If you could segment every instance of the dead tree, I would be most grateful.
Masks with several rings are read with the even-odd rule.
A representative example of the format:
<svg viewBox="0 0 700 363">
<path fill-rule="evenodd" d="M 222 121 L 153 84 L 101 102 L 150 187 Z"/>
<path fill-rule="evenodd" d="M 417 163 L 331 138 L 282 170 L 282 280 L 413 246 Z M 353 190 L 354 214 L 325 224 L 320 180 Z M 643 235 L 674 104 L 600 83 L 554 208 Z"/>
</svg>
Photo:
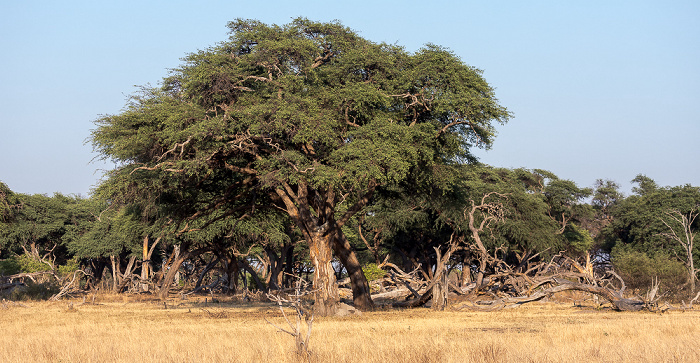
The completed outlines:
<svg viewBox="0 0 700 363">
<path fill-rule="evenodd" d="M 697 206 L 691 209 L 687 214 L 682 213 L 678 210 L 673 209 L 664 213 L 671 220 L 669 221 L 663 218 L 661 220 L 669 229 L 669 233 L 662 233 L 662 235 L 680 244 L 683 249 L 684 256 L 677 256 L 685 265 L 688 275 L 688 283 L 691 290 L 691 294 L 695 293 L 696 287 L 697 274 L 700 270 L 694 267 L 693 251 L 694 247 L 694 239 L 698 232 L 692 232 L 692 225 L 700 213 Z M 680 227 L 680 233 L 676 232 L 678 227 Z"/>
<path fill-rule="evenodd" d="M 474 243 L 470 247 L 477 254 L 479 262 L 479 267 L 476 278 L 476 286 L 482 286 L 485 272 L 488 265 L 499 261 L 495 256 L 491 256 L 482 241 L 480 234 L 491 227 L 492 223 L 503 221 L 505 212 L 503 205 L 499 202 L 485 202 L 492 194 L 501 197 L 505 197 L 505 195 L 495 192 L 491 192 L 484 195 L 478 205 L 472 200 L 471 203 L 471 208 L 466 208 L 463 212 L 464 219 L 468 222 L 468 228 Z"/>
<path fill-rule="evenodd" d="M 443 255 L 438 247 L 434 247 L 436 254 L 435 270 L 423 293 L 420 296 L 415 290 L 410 287 L 410 282 L 404 283 L 416 298 L 412 300 L 403 302 L 399 302 L 392 304 L 396 307 L 417 307 L 425 304 L 432 299 L 431 308 L 435 310 L 443 310 L 448 306 L 449 284 L 447 266 L 453 253 L 460 248 L 461 237 L 456 237 L 456 232 L 453 232 L 450 238 L 447 249 Z M 406 280 L 406 275 L 402 270 L 404 280 Z M 395 265 L 394 267 L 398 271 L 400 271 Z M 385 263 L 382 265 L 389 265 Z"/>
<path fill-rule="evenodd" d="M 514 307 L 531 302 L 538 301 L 564 291 L 582 291 L 598 296 L 609 302 L 614 310 L 623 311 L 638 311 L 643 309 L 651 311 L 658 311 L 658 292 L 659 284 L 656 278 L 644 298 L 625 298 L 626 286 L 622 278 L 613 271 L 606 271 L 603 276 L 596 276 L 589 258 L 584 266 L 567 257 L 556 256 L 550 261 L 541 263 L 524 273 L 512 272 L 502 273 L 499 277 L 500 285 L 493 287 L 493 293 L 497 292 L 501 297 L 489 300 L 471 300 L 461 305 L 456 309 L 493 310 Z M 492 276 L 490 283 L 496 284 Z"/>
<path fill-rule="evenodd" d="M 61 287 L 59 292 L 52 296 L 49 300 L 54 301 L 60 300 L 62 297 L 81 292 L 79 284 L 80 279 L 79 274 L 86 277 L 86 273 L 82 270 L 75 270 L 72 275 L 69 275 L 61 279 L 57 277 L 59 281 Z"/>
</svg>

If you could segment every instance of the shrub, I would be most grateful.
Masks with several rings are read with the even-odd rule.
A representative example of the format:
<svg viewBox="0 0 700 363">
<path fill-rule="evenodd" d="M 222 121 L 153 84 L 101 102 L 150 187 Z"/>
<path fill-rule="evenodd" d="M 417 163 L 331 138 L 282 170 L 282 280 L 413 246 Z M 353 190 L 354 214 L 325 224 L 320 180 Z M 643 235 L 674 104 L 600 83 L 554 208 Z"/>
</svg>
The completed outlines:
<svg viewBox="0 0 700 363">
<path fill-rule="evenodd" d="M 376 280 L 382 278 L 386 275 L 386 272 L 380 268 L 374 263 L 369 263 L 362 267 L 365 276 L 368 281 L 371 281 Z"/>
<path fill-rule="evenodd" d="M 11 300 L 19 301 L 26 300 L 47 300 L 52 296 L 60 292 L 60 288 L 56 282 L 57 281 L 35 282 L 27 280 L 24 286 L 17 287 L 12 290 L 8 297 Z"/>
<path fill-rule="evenodd" d="M 658 277 L 661 290 L 674 293 L 678 291 L 686 281 L 686 272 L 682 263 L 669 256 L 662 254 L 657 254 L 650 256 L 645 253 L 622 247 L 613 249 L 612 254 L 612 262 L 615 269 L 627 284 L 628 288 L 643 291 L 647 290 L 651 286 L 653 277 Z"/>
<path fill-rule="evenodd" d="M 21 272 L 21 266 L 16 255 L 7 259 L 0 261 L 0 275 L 13 275 Z"/>
<path fill-rule="evenodd" d="M 80 268 L 80 263 L 78 257 L 74 257 L 67 261 L 65 265 L 58 266 L 58 275 L 61 277 L 65 277 L 72 274 Z"/>
<path fill-rule="evenodd" d="M 51 271 L 51 267 L 47 264 L 40 261 L 34 258 L 30 255 L 25 253 L 21 255 L 17 256 L 18 264 L 19 262 L 21 272 L 30 273 L 47 271 Z"/>
</svg>

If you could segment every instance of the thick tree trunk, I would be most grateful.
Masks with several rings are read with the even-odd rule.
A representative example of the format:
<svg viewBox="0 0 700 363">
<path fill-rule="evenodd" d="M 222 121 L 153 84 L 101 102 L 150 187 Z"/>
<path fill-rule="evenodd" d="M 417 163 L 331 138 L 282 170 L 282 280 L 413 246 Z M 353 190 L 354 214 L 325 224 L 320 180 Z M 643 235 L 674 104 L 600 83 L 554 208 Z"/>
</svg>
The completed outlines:
<svg viewBox="0 0 700 363">
<path fill-rule="evenodd" d="M 313 285 L 315 297 L 314 311 L 320 315 L 332 315 L 336 313 L 339 303 L 339 296 L 335 273 L 331 261 L 334 241 L 343 225 L 369 202 L 377 185 L 373 179 L 368 184 L 367 191 L 351 206 L 341 215 L 336 216 L 336 203 L 340 200 L 333 187 L 325 189 L 311 189 L 305 180 L 301 179 L 296 182 L 296 191 L 292 185 L 284 183 L 274 191 L 284 204 L 289 215 L 303 234 L 309 246 L 311 261 L 314 268 Z"/>
<path fill-rule="evenodd" d="M 431 308 L 434 310 L 443 311 L 447 307 L 448 299 L 448 282 L 447 273 L 442 273 L 438 278 L 438 282 L 433 286 L 432 295 L 432 299 Z"/>
<path fill-rule="evenodd" d="M 353 303 L 356 309 L 365 311 L 374 309 L 374 304 L 372 300 L 370 288 L 361 266 L 351 246 L 341 231 L 337 231 L 337 237 L 334 241 L 334 250 L 337 256 L 346 269 L 350 278 L 353 295 Z"/>
<path fill-rule="evenodd" d="M 237 256 L 233 255 L 225 264 L 226 272 L 228 279 L 228 294 L 232 295 L 236 293 L 238 288 L 239 277 L 240 271 Z"/>
<path fill-rule="evenodd" d="M 330 316 L 336 313 L 340 301 L 336 279 L 335 272 L 331 263 L 332 259 L 332 245 L 335 235 L 329 235 L 313 234 L 310 246 L 310 258 L 314 268 L 313 281 L 313 287 L 315 299 L 314 309 L 314 313 L 321 316 Z"/>
<path fill-rule="evenodd" d="M 469 254 L 465 253 L 464 256 L 462 266 L 462 270 L 460 278 L 460 287 L 462 287 L 466 286 L 472 282 L 471 267 L 469 263 L 470 262 L 470 258 Z"/>
<path fill-rule="evenodd" d="M 483 283 L 485 272 L 485 271 L 487 264 L 486 257 L 482 256 L 479 263 L 479 271 L 477 272 L 476 279 L 476 285 L 477 287 L 481 287 Z"/>
<path fill-rule="evenodd" d="M 287 245 L 286 244 L 283 248 L 279 257 L 273 248 L 267 247 L 265 248 L 265 252 L 269 261 L 269 274 L 267 279 L 269 288 L 272 289 L 277 290 L 281 289 L 282 283 L 283 257 L 286 251 Z"/>
<path fill-rule="evenodd" d="M 112 275 L 112 284 L 113 282 L 112 288 L 115 293 L 118 293 L 118 289 L 120 285 L 121 281 L 121 276 L 119 258 L 118 256 L 110 256 Z"/>
<path fill-rule="evenodd" d="M 458 242 L 454 239 L 454 233 L 450 240 L 450 244 L 447 252 L 442 256 L 439 248 L 435 247 L 436 255 L 436 269 L 433 276 L 432 299 L 431 309 L 442 311 L 447 307 L 448 301 L 448 291 L 449 293 L 447 263 L 456 247 Z"/>
</svg>

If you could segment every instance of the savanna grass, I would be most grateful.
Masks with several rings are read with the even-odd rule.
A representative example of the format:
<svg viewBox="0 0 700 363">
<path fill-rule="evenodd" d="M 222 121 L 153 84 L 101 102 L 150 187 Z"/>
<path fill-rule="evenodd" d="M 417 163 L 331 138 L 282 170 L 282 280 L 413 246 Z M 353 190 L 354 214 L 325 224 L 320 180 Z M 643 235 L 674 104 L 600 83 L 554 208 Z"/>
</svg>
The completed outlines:
<svg viewBox="0 0 700 363">
<path fill-rule="evenodd" d="M 315 319 L 310 343 L 313 362 L 544 362 L 700 362 L 700 311 L 673 311 L 662 314 L 617 312 L 552 303 L 535 303 L 515 309 L 492 312 L 453 311 L 437 312 L 425 309 L 376 311 L 357 317 Z M 95 298 L 95 304 L 83 304 L 82 300 L 55 302 L 29 302 L 19 305 L 0 305 L 0 362 L 297 362 L 293 338 L 267 323 L 265 318 L 281 326 L 285 323 L 279 310 L 272 304 L 204 304 L 204 298 L 163 302 L 155 300 L 138 300 L 104 297 Z"/>
</svg>

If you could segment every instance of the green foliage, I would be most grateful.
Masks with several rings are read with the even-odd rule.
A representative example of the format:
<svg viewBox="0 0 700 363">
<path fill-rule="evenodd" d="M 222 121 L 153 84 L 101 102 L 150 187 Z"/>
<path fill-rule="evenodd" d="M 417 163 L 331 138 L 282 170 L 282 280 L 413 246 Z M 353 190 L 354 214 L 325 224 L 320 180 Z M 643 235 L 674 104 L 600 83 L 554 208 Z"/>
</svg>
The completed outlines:
<svg viewBox="0 0 700 363">
<path fill-rule="evenodd" d="M 589 232 L 583 228 L 575 224 L 570 224 L 565 228 L 564 235 L 568 244 L 568 250 L 572 256 L 583 255 L 589 251 L 590 251 L 594 244 L 594 241 Z"/>
<path fill-rule="evenodd" d="M 17 261 L 20 268 L 20 272 L 29 273 L 51 271 L 51 266 L 39 260 L 28 254 L 24 254 L 17 256 Z"/>
<path fill-rule="evenodd" d="M 66 248 L 67 244 L 78 237 L 95 219 L 94 201 L 75 196 L 66 196 L 57 193 L 53 196 L 14 194 L 11 200 L 10 214 L 4 222 L 0 220 L 0 255 L 7 257 L 29 251 L 34 254 L 43 256 L 48 253 L 60 264 L 65 262 L 71 257 Z"/>
<path fill-rule="evenodd" d="M 51 272 L 51 265 L 41 261 L 29 254 L 22 254 L 13 256 L 4 260 L 0 261 L 0 275 L 10 275 L 20 273 Z M 56 267 L 58 275 L 62 277 L 77 271 L 80 267 L 80 262 L 78 258 L 74 256 L 64 264 Z"/>
<path fill-rule="evenodd" d="M 369 42 L 338 23 L 317 23 L 298 18 L 286 26 L 269 26 L 258 22 L 239 19 L 229 24 L 231 35 L 229 41 L 188 56 L 185 64 L 166 79 L 161 89 L 142 89 L 122 114 L 100 118 L 92 137 L 93 145 L 104 156 L 128 164 L 112 174 L 109 181 L 112 196 L 124 198 L 130 192 L 117 184 L 124 177 L 145 196 L 145 187 L 160 194 L 170 188 L 197 184 L 200 190 L 181 189 L 190 196 L 201 195 L 201 187 L 228 187 L 231 183 L 216 185 L 217 178 L 237 179 L 253 172 L 263 187 L 272 187 L 284 182 L 291 184 L 304 180 L 314 188 L 341 188 L 349 190 L 363 190 L 371 179 L 384 184 L 404 180 L 415 167 L 457 157 L 468 158 L 468 147 L 478 144 L 489 146 L 494 134 L 491 121 L 505 122 L 511 115 L 496 102 L 492 88 L 481 78 L 481 72 L 464 64 L 451 52 L 432 44 L 412 55 L 399 47 Z M 138 164 L 149 168 L 132 174 Z"/>
<path fill-rule="evenodd" d="M 21 272 L 21 266 L 16 255 L 11 257 L 0 261 L 0 275 L 12 275 Z"/>
<path fill-rule="evenodd" d="M 612 209 L 616 205 L 624 198 L 620 190 L 620 185 L 610 180 L 597 179 L 595 183 L 595 189 L 591 203 L 596 208 L 601 212 L 603 217 L 605 218 L 609 216 Z"/>
<path fill-rule="evenodd" d="M 385 271 L 378 267 L 376 263 L 370 263 L 369 264 L 365 264 L 362 268 L 365 276 L 368 281 L 372 281 L 377 280 L 384 277 L 386 275 L 386 271 Z"/>
<path fill-rule="evenodd" d="M 9 187 L 5 183 L 0 182 L 0 233 L 3 233 L 5 228 L 8 226 L 5 224 L 13 220 L 14 209 L 18 205 L 17 195 L 11 191 Z M 0 248 L 2 248 L 1 240 L 0 238 Z"/>
<path fill-rule="evenodd" d="M 118 210 L 109 210 L 102 213 L 100 219 L 94 222 L 75 238 L 72 238 L 67 244 L 68 250 L 76 256 L 84 258 L 94 258 L 118 255 L 125 251 L 139 253 L 141 248 L 141 243 L 147 227 L 142 221 L 137 213 L 127 208 L 123 208 Z"/>
<path fill-rule="evenodd" d="M 74 257 L 67 261 L 66 264 L 58 266 L 57 271 L 58 269 L 58 275 L 61 277 L 65 277 L 72 274 L 77 271 L 80 267 L 80 261 L 78 257 L 74 255 Z"/>
</svg>

